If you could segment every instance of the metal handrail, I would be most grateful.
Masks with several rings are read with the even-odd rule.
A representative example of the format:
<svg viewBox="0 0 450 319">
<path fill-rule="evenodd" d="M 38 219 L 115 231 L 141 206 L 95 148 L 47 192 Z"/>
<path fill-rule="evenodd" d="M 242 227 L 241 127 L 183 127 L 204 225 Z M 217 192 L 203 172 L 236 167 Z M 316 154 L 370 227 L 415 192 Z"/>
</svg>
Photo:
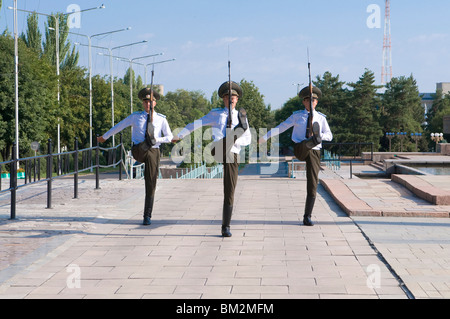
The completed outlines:
<svg viewBox="0 0 450 319">
<path fill-rule="evenodd" d="M 11 205 L 10 218 L 12 220 L 16 219 L 16 193 L 18 189 L 43 182 L 47 182 L 47 208 L 51 208 L 52 190 L 52 181 L 56 179 L 72 175 L 74 176 L 74 198 L 78 198 L 78 177 L 79 173 L 89 170 L 95 169 L 96 181 L 96 189 L 100 189 L 99 182 L 99 168 L 115 167 L 119 164 L 119 180 L 122 180 L 123 150 L 122 133 L 120 136 L 120 144 L 114 147 L 108 148 L 101 148 L 98 144 L 94 147 L 80 150 L 78 148 L 78 139 L 75 139 L 75 150 L 62 153 L 52 153 L 52 146 L 51 139 L 48 140 L 48 154 L 24 158 L 16 158 L 16 144 L 14 143 L 12 149 L 12 158 L 11 160 L 0 163 L 0 171 L 3 166 L 9 165 L 10 181 L 10 187 L 5 190 L 1 190 L 1 176 L 0 179 L 0 194 L 10 191 L 11 193 L 10 207 Z M 111 164 L 108 158 L 109 165 L 100 165 L 100 151 L 107 151 L 109 155 L 111 151 L 116 151 L 120 150 L 119 160 L 115 161 L 115 152 Z M 18 185 L 17 169 L 21 161 L 25 163 L 25 183 L 22 185 Z M 89 166 L 79 169 L 79 153 L 85 154 L 85 152 L 89 152 Z M 46 178 L 40 178 L 41 168 L 40 159 L 46 159 Z M 53 160 L 57 158 L 57 176 L 53 176 Z M 70 171 L 70 156 L 73 155 L 73 171 Z M 31 182 L 33 165 L 28 165 L 33 161 L 34 163 L 34 181 Z M 95 161 L 92 161 L 92 151 L 95 151 Z M 65 161 L 65 167 L 61 167 L 62 161 Z M 36 170 L 38 170 L 38 177 L 36 181 Z M 38 168 L 36 165 L 36 159 L 38 162 Z M 81 161 L 85 162 L 84 156 Z M 29 181 L 27 184 L 27 178 Z"/>
</svg>

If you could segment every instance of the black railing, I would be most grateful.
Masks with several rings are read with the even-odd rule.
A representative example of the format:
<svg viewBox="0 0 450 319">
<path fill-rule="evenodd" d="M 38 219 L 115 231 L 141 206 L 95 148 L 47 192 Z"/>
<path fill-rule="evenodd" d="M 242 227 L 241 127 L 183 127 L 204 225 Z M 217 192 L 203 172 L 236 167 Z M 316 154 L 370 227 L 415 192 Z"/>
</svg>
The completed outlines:
<svg viewBox="0 0 450 319">
<path fill-rule="evenodd" d="M 338 156 L 339 161 L 349 161 L 350 163 L 353 161 L 373 161 L 373 143 L 343 143 L 323 142 L 322 146 L 323 150 L 327 150 Z M 370 158 L 364 158 L 362 152 L 370 152 Z"/>
<path fill-rule="evenodd" d="M 10 176 L 10 185 L 9 189 L 2 190 L 2 177 L 0 177 L 0 194 L 5 193 L 9 191 L 11 193 L 10 206 L 10 219 L 16 219 L 16 194 L 18 189 L 35 184 L 40 183 L 47 182 L 47 208 L 52 208 L 52 184 L 53 180 L 67 176 L 74 175 L 74 198 L 78 198 L 78 183 L 79 173 L 87 171 L 95 172 L 95 189 L 100 189 L 100 168 L 114 167 L 118 166 L 119 172 L 119 180 L 122 180 L 122 165 L 124 165 L 122 134 L 119 145 L 109 148 L 101 148 L 98 143 L 95 147 L 79 150 L 78 147 L 78 139 L 75 139 L 73 151 L 56 154 L 52 154 L 52 141 L 48 139 L 47 154 L 33 157 L 16 159 L 16 146 L 14 142 L 12 152 L 12 160 L 0 163 L 0 171 L 3 173 L 9 172 Z M 18 173 L 22 173 L 20 179 L 24 179 L 24 183 L 20 186 L 18 182 L 19 178 Z M 44 160 L 45 162 L 45 179 L 41 178 L 44 168 Z M 99 156 L 102 152 L 102 158 Z"/>
<path fill-rule="evenodd" d="M 350 179 L 353 175 L 353 162 L 358 162 L 373 161 L 373 154 L 374 152 L 373 147 L 373 143 L 339 143 L 325 142 L 321 145 L 323 146 L 322 151 L 327 150 L 337 155 L 337 160 L 341 162 L 349 162 L 350 168 Z M 368 152 L 366 148 L 370 148 L 370 158 L 366 158 L 363 156 L 363 152 Z M 336 159 L 321 159 L 324 161 L 336 161 Z"/>
</svg>

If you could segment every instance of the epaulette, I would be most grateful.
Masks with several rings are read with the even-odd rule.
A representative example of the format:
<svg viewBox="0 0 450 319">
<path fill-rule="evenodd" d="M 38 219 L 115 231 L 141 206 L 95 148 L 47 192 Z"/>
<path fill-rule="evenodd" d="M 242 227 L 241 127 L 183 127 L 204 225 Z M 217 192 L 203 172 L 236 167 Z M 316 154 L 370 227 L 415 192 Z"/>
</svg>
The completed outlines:
<svg viewBox="0 0 450 319">
<path fill-rule="evenodd" d="M 222 111 L 225 109 L 223 108 L 214 108 L 216 109 L 212 109 L 211 112 L 217 112 Z"/>
<path fill-rule="evenodd" d="M 325 117 L 325 118 L 328 117 L 324 114 L 320 112 L 316 112 L 319 114 Z"/>
<path fill-rule="evenodd" d="M 303 112 L 303 110 L 299 110 L 292 113 L 295 114 L 299 114 L 299 113 Z"/>
<path fill-rule="evenodd" d="M 155 113 L 163 118 L 166 118 L 166 116 L 157 112 Z"/>
</svg>

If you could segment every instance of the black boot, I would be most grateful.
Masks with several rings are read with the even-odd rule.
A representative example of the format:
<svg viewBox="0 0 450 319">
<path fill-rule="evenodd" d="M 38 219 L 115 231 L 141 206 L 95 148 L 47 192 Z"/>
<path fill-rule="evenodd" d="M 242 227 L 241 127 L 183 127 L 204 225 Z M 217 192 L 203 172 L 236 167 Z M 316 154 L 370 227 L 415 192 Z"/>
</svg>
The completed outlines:
<svg viewBox="0 0 450 319">
<path fill-rule="evenodd" d="M 322 143 L 322 139 L 320 136 L 320 126 L 316 121 L 313 125 L 313 136 L 306 140 L 306 146 L 308 149 L 312 149 L 316 146 Z"/>
<path fill-rule="evenodd" d="M 222 226 L 221 233 L 222 231 L 222 237 L 231 237 L 232 235 L 230 231 L 230 225 L 232 214 L 233 206 L 228 205 L 224 205 L 223 209 Z"/>
<path fill-rule="evenodd" d="M 151 220 L 153 207 L 154 201 L 154 197 L 147 197 L 146 195 L 145 201 L 144 216 L 143 225 L 151 225 Z"/>
<path fill-rule="evenodd" d="M 246 113 L 245 109 L 240 109 L 238 113 L 238 117 L 239 123 L 234 129 L 235 139 L 241 137 L 248 128 L 247 119 L 247 111 Z"/>
<path fill-rule="evenodd" d="M 240 109 L 238 113 L 238 115 L 239 123 L 237 127 L 241 127 L 245 132 L 248 128 L 247 121 L 247 113 L 245 109 Z"/>
<path fill-rule="evenodd" d="M 305 206 L 305 211 L 303 219 L 303 224 L 306 226 L 312 226 L 314 225 L 311 219 L 311 217 L 315 201 L 316 197 L 308 196 L 307 195 Z"/>
</svg>

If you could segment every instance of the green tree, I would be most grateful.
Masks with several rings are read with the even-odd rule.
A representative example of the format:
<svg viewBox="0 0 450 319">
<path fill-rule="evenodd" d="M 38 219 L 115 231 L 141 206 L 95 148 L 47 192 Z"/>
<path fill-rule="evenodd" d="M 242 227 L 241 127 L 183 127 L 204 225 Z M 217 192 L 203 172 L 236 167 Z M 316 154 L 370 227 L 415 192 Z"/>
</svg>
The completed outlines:
<svg viewBox="0 0 450 319">
<path fill-rule="evenodd" d="M 249 82 L 242 78 L 240 85 L 243 91 L 243 96 L 239 100 L 237 107 L 238 109 L 242 108 L 246 110 L 250 127 L 254 128 L 258 133 L 260 128 L 267 128 L 273 125 L 274 121 L 273 114 L 272 116 L 270 105 L 266 106 L 264 102 L 264 95 L 261 94 L 255 84 L 251 81 Z"/>
<path fill-rule="evenodd" d="M 434 99 L 432 108 L 429 112 L 427 118 L 426 135 L 430 146 L 435 148 L 435 142 L 431 142 L 430 133 L 443 132 L 443 120 L 445 115 L 450 115 L 450 94 L 443 94 L 441 90 L 437 90 Z"/>
<path fill-rule="evenodd" d="M 39 29 L 38 22 L 38 14 L 36 13 L 31 13 L 27 18 L 27 28 L 26 33 L 22 33 L 20 37 L 28 47 L 36 51 L 36 52 L 40 57 L 42 54 L 42 34 Z"/>
<path fill-rule="evenodd" d="M 326 71 L 322 77 L 317 77 L 316 81 L 312 82 L 322 91 L 322 97 L 319 101 L 317 108 L 318 111 L 323 113 L 327 116 L 327 120 L 333 133 L 333 138 L 334 142 L 344 142 L 349 140 L 350 130 L 347 124 L 348 119 L 349 109 L 347 104 L 350 99 L 350 93 L 348 89 L 344 88 L 345 82 L 339 81 L 339 75 L 333 76 L 330 72 Z"/>
<path fill-rule="evenodd" d="M 274 116 L 274 123 L 273 127 L 275 127 L 284 121 L 289 118 L 294 112 L 305 109 L 299 97 L 297 96 L 288 100 L 283 106 L 283 107 L 275 111 Z M 289 128 L 288 130 L 279 135 L 280 149 L 282 153 L 286 153 L 290 151 L 287 150 L 293 148 L 292 135 L 293 128 Z"/>
<path fill-rule="evenodd" d="M 88 79 L 85 75 L 86 69 L 76 67 L 69 70 L 64 70 L 61 75 L 60 81 L 61 95 L 58 114 L 61 127 L 61 145 L 66 146 L 70 149 L 73 149 L 74 141 L 76 137 L 79 139 L 79 147 L 80 149 L 89 147 L 89 88 Z"/>
<path fill-rule="evenodd" d="M 196 120 L 202 117 L 208 113 L 212 109 L 211 104 L 206 98 L 203 92 L 199 91 L 188 91 L 180 89 L 174 92 L 168 92 L 164 99 L 165 103 L 173 102 L 172 107 L 177 109 L 178 113 L 181 117 L 182 123 L 175 123 L 183 126 Z M 171 116 L 169 113 L 165 113 L 166 116 Z M 165 109 L 162 106 L 161 109 Z"/>
<path fill-rule="evenodd" d="M 402 77 L 394 78 L 386 85 L 386 90 L 382 97 L 382 109 L 381 122 L 384 132 L 406 132 L 408 133 L 423 132 L 422 126 L 425 121 L 424 112 L 416 81 L 412 75 L 408 77 L 400 76 Z M 415 151 L 415 145 L 410 139 L 406 139 L 404 145 L 404 151 Z M 399 139 L 392 139 L 393 150 L 398 149 L 400 143 Z"/>
<path fill-rule="evenodd" d="M 381 87 L 374 84 L 375 82 L 375 76 L 373 72 L 366 69 L 364 73 L 357 82 L 347 84 L 353 89 L 350 93 L 350 98 L 347 104 L 347 124 L 346 126 L 349 130 L 348 140 L 344 142 L 361 143 L 373 143 L 375 150 L 379 149 L 379 140 L 384 136 L 379 122 L 379 112 L 377 108 L 379 104 L 379 99 L 377 95 L 377 90 Z"/>
<path fill-rule="evenodd" d="M 55 122 L 56 114 L 56 91 L 57 83 L 53 68 L 47 62 L 43 61 L 37 56 L 35 51 L 30 49 L 20 39 L 19 46 L 19 148 L 21 157 L 29 154 L 30 150 L 29 146 L 32 141 L 37 141 L 44 144 L 52 135 L 48 133 L 51 132 Z M 11 153 L 11 147 L 15 139 L 15 93 L 14 60 L 14 40 L 9 36 L 0 36 L 0 112 L 1 116 L 0 121 L 0 146 L 3 159 L 9 158 Z"/>
<path fill-rule="evenodd" d="M 57 13 L 52 16 L 49 16 L 45 25 L 45 38 L 43 44 L 43 55 L 50 61 L 51 65 L 56 65 L 56 19 L 58 19 L 59 25 L 59 58 L 61 70 L 68 69 L 76 66 L 80 55 L 74 46 L 71 50 L 71 44 L 68 38 L 68 34 L 69 28 L 67 22 L 68 16 L 61 13 Z"/>
</svg>

